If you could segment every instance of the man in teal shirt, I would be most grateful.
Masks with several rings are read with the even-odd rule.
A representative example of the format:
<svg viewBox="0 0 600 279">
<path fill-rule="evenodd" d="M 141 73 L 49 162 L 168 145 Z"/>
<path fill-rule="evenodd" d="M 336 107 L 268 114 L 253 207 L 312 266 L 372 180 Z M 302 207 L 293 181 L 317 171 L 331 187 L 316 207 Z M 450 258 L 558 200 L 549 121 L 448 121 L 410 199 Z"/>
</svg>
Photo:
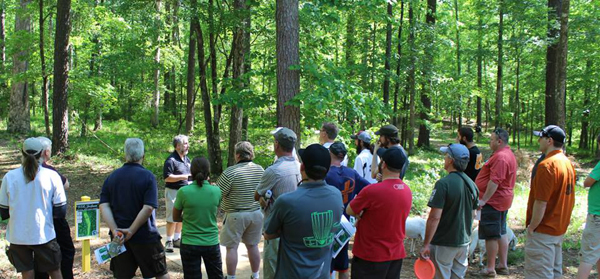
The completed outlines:
<svg viewBox="0 0 600 279">
<path fill-rule="evenodd" d="M 584 187 L 590 187 L 588 195 L 588 213 L 586 222 L 586 226 L 583 232 L 581 241 L 580 262 L 577 278 L 588 278 L 589 275 L 594 264 L 597 264 L 599 272 L 600 270 L 600 183 L 598 182 L 600 179 L 600 161 L 594 168 L 584 182 Z M 597 136 L 597 141 L 600 146 L 600 135 Z"/>
</svg>

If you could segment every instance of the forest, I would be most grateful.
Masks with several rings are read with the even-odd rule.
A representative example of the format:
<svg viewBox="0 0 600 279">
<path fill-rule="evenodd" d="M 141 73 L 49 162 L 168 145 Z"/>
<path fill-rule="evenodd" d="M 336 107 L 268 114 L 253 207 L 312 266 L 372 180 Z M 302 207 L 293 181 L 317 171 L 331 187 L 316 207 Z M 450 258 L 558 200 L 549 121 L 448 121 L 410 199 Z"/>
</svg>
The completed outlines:
<svg viewBox="0 0 600 279">
<path fill-rule="evenodd" d="M 479 130 L 502 126 L 511 132 L 514 146 L 534 145 L 531 132 L 547 124 L 556 124 L 567 130 L 569 146 L 582 152 L 595 152 L 594 137 L 600 130 L 600 116 L 596 108 L 600 102 L 599 29 L 600 7 L 595 1 L 579 0 L 518 1 L 514 0 L 405 0 L 401 1 L 365 0 L 330 1 L 180 0 L 3 0 L 0 5 L 0 120 L 10 134 L 26 134 L 32 131 L 32 117 L 43 115 L 43 133 L 53 139 L 55 153 L 67 153 L 70 138 L 88 136 L 102 129 L 104 122 L 122 120 L 157 129 L 205 137 L 213 171 L 218 174 L 227 163 L 232 164 L 233 143 L 248 137 L 248 131 L 261 127 L 288 126 L 305 138 L 325 120 L 336 121 L 348 135 L 356 130 L 392 123 L 401 129 L 403 145 L 414 155 L 416 148 L 429 147 L 432 131 L 469 124 Z"/>
</svg>

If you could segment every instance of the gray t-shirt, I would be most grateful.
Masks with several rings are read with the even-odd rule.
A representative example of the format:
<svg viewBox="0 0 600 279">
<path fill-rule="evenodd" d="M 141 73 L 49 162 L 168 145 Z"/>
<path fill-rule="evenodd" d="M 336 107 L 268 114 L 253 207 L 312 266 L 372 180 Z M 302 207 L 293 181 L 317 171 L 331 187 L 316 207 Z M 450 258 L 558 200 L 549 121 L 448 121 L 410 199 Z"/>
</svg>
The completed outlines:
<svg viewBox="0 0 600 279">
<path fill-rule="evenodd" d="M 323 181 L 302 183 L 296 191 L 284 194 L 275 201 L 271 215 L 266 220 L 266 234 L 273 234 L 280 232 L 280 243 L 275 278 L 286 278 L 329 279 L 330 269 L 332 257 L 332 249 L 335 233 L 339 231 L 342 213 L 344 208 L 340 191 L 336 188 L 327 184 Z"/>
<path fill-rule="evenodd" d="M 285 193 L 291 192 L 296 190 L 298 184 L 301 180 L 300 167 L 300 163 L 291 156 L 284 156 L 277 159 L 274 164 L 267 168 L 261 178 L 260 182 L 256 191 L 257 191 L 259 195 L 264 196 L 267 190 L 271 190 L 273 199 L 274 201 L 280 196 Z M 271 213 L 272 204 L 265 209 L 265 219 Z"/>
</svg>

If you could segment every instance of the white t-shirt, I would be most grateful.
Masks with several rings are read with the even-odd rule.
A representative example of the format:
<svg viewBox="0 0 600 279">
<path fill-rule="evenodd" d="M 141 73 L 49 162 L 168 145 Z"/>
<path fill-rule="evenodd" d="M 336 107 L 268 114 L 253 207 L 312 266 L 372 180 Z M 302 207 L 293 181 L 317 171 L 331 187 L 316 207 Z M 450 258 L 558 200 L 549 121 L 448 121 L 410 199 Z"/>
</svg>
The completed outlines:
<svg viewBox="0 0 600 279">
<path fill-rule="evenodd" d="M 342 166 L 347 166 L 348 162 L 348 158 L 347 154 L 344 158 L 344 159 L 341 163 Z M 329 147 L 334 143 L 330 142 L 325 142 L 322 146 L 328 149 L 329 149 Z"/>
<path fill-rule="evenodd" d="M 370 150 L 366 149 L 363 149 L 355 159 L 354 170 L 356 170 L 360 176 L 364 178 L 371 183 L 377 183 L 376 179 L 371 178 L 371 171 L 372 159 L 373 155 L 371 154 Z M 377 158 L 377 162 L 379 162 L 379 158 Z"/>
<path fill-rule="evenodd" d="M 6 235 L 6 239 L 12 244 L 29 245 L 35 245 L 44 244 L 52 240 L 56 237 L 53 223 L 53 206 L 61 206 L 66 204 L 66 197 L 60 176 L 54 171 L 40 166 L 34 180 L 27 183 L 23 171 L 23 166 L 10 171 L 3 177 L 0 192 L 0 207 L 9 209 L 10 217 L 8 224 Z"/>
</svg>

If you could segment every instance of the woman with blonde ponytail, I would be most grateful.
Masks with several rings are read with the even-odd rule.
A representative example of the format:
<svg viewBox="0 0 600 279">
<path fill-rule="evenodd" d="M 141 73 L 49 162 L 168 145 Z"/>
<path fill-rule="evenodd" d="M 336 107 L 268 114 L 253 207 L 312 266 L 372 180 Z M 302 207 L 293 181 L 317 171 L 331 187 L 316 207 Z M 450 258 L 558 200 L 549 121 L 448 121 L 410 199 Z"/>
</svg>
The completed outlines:
<svg viewBox="0 0 600 279">
<path fill-rule="evenodd" d="M 61 255 L 54 228 L 53 218 L 64 218 L 66 211 L 66 198 L 61 178 L 56 172 L 49 169 L 40 167 L 40 158 L 44 149 L 42 144 L 37 138 L 29 138 L 24 141 L 22 149 L 22 165 L 18 168 L 10 171 L 3 177 L 0 189 L 0 215 L 3 220 L 9 219 L 6 236 L 10 244 L 7 254 L 10 261 L 24 279 L 34 278 L 34 266 L 39 271 L 48 273 L 53 279 L 62 278 L 60 267 Z"/>
<path fill-rule="evenodd" d="M 209 279 L 219 279 L 223 278 L 221 255 L 219 245 L 219 234 L 216 217 L 221 198 L 221 192 L 219 188 L 210 184 L 208 180 L 210 172 L 209 161 L 203 157 L 197 157 L 192 160 L 191 167 L 191 173 L 194 183 L 183 187 L 178 190 L 176 199 L 173 210 L 173 218 L 175 222 L 183 222 L 182 235 L 182 239 L 180 251 L 184 274 L 184 278 L 201 278 L 201 264 L 203 259 Z"/>
</svg>

